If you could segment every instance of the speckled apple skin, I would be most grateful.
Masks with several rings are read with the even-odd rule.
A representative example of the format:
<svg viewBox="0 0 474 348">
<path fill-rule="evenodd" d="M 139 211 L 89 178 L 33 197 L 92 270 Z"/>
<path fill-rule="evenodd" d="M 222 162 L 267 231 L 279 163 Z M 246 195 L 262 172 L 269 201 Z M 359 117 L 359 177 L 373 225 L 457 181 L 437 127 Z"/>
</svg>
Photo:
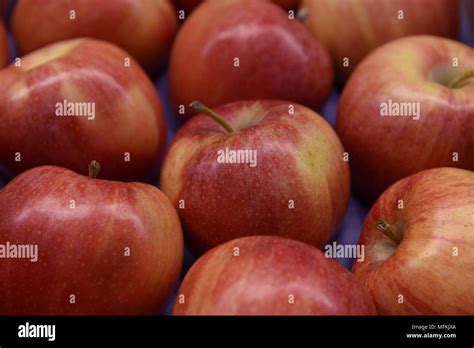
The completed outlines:
<svg viewBox="0 0 474 348">
<path fill-rule="evenodd" d="M 170 0 L 115 0 L 111 1 L 81 0 L 44 1 L 39 0 L 18 0 L 12 14 L 12 29 L 18 49 L 25 54 L 52 43 L 64 40 L 83 37 L 90 37 L 114 43 L 132 55 L 149 73 L 155 73 L 162 67 L 171 44 L 178 27 L 178 22 L 174 7 Z M 70 18 L 70 10 L 75 10 L 75 20 Z"/>
<path fill-rule="evenodd" d="M 375 315 L 376 311 L 372 300 L 364 288 L 351 273 L 333 260 L 327 259 L 321 251 L 304 243 L 280 237 L 266 236 L 250 236 L 230 241 L 211 250 L 199 259 L 187 273 L 179 290 L 173 311 L 173 315 Z"/>
<path fill-rule="evenodd" d="M 3 315 L 16 314 L 26 315 L 119 314 L 150 314 L 163 306 L 178 280 L 181 269 L 183 250 L 183 239 L 179 218 L 166 196 L 158 189 L 150 185 L 139 183 L 124 183 L 89 178 L 59 167 L 45 166 L 35 168 L 18 176 L 0 191 L 0 244 L 38 244 L 38 262 L 32 262 L 27 259 L 0 259 L 0 311 Z M 70 294 L 75 295 L 75 304 L 70 303 Z M 125 256 L 126 248 L 130 248 L 130 256 Z M 71 208 L 71 200 L 74 200 L 75 208 Z"/>
<path fill-rule="evenodd" d="M 268 1 L 238 0 L 224 0 L 220 1 L 206 1 L 194 10 L 184 23 L 177 36 L 172 51 L 170 63 L 170 95 L 175 105 L 187 105 L 195 99 L 211 107 L 233 101 L 249 99 L 277 99 L 290 100 L 317 110 L 327 98 L 332 87 L 333 73 L 329 54 L 323 46 L 316 42 L 297 20 L 288 18 L 288 13 L 276 5 Z M 239 66 L 235 67 L 235 58 L 239 59 Z M 187 108 L 187 113 L 191 114 L 192 110 Z"/>
<path fill-rule="evenodd" d="M 161 173 L 161 187 L 178 210 L 190 247 L 199 254 L 217 245 L 236 238 L 248 235 L 279 235 L 299 240 L 320 247 L 330 238 L 343 217 L 348 202 L 350 190 L 350 177 L 348 164 L 343 159 L 344 150 L 337 136 L 331 127 L 321 116 L 305 107 L 287 102 L 262 100 L 230 103 L 214 109 L 238 131 L 231 134 L 211 119 L 203 115 L 196 115 L 179 130 L 167 154 Z M 217 151 L 227 148 L 234 149 L 252 149 L 257 151 L 257 165 L 253 168 L 246 164 L 217 163 Z M 289 105 L 294 105 L 294 114 L 289 114 Z M 185 208 L 180 210 L 180 200 L 184 200 Z M 294 209 L 289 208 L 290 200 L 294 202 Z"/>
<path fill-rule="evenodd" d="M 474 300 L 472 296 L 474 281 L 474 172 L 456 168 L 437 168 L 421 172 L 399 181 L 386 190 L 372 208 L 366 219 L 359 243 L 365 246 L 365 262 L 355 262 L 353 270 L 355 275 L 365 286 L 373 298 L 379 314 L 392 315 L 472 315 L 474 311 Z M 403 235 L 403 239 L 399 246 L 374 227 L 379 219 L 383 219 L 391 225 L 396 226 Z M 400 200 L 403 200 L 403 209 L 398 209 Z M 404 302 L 399 304 L 401 294 Z M 457 247 L 457 256 L 453 254 Z"/>
<path fill-rule="evenodd" d="M 129 67 L 124 65 L 124 59 L 128 54 L 114 45 L 101 41 L 89 39 L 76 39 L 53 44 L 21 58 L 21 67 L 12 64 L 0 72 L 0 164 L 7 168 L 11 175 L 39 165 L 58 165 L 87 175 L 89 161 L 96 160 L 102 164 L 101 178 L 125 180 L 150 180 L 156 161 L 164 147 L 166 128 L 161 103 L 152 83 L 136 61 L 132 59 Z M 69 102 L 95 102 L 95 120 L 89 120 L 85 117 L 59 117 L 55 115 L 55 104 L 65 99 Z M 16 161 L 16 153 L 21 153 L 21 161 Z M 130 153 L 130 161 L 126 161 L 126 153 Z"/>
<path fill-rule="evenodd" d="M 474 69 L 474 49 L 463 44 L 447 39 L 425 36 L 399 39 L 377 49 L 361 63 L 349 80 L 341 96 L 336 121 L 336 130 L 350 156 L 351 173 L 355 192 L 369 202 L 374 202 L 377 198 L 388 186 L 405 177 L 425 169 L 447 166 L 474 170 L 474 82 L 457 89 L 451 89 L 433 80 L 431 72 L 438 67 L 452 64 L 453 57 L 458 57 L 459 65 L 455 71 L 458 76 L 467 71 Z M 381 117 L 380 112 L 380 104 L 390 99 L 394 102 L 420 102 L 420 118 L 416 121 L 411 117 Z M 453 161 L 453 152 L 458 154 L 457 161 Z"/>
</svg>

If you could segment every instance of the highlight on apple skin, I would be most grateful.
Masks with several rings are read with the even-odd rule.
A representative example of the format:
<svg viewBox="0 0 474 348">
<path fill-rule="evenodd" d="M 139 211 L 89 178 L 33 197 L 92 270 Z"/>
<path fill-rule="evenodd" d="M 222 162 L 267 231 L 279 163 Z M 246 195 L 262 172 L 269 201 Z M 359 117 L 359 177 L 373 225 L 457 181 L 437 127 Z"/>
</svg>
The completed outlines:
<svg viewBox="0 0 474 348">
<path fill-rule="evenodd" d="M 372 300 L 363 287 L 350 272 L 333 260 L 326 258 L 319 249 L 300 242 L 284 238 L 271 236 L 250 236 L 230 241 L 209 251 L 196 262 L 187 273 L 179 290 L 173 311 L 173 315 L 375 315 L 376 311 Z"/>
<path fill-rule="evenodd" d="M 317 113 L 303 106 L 284 101 L 260 100 L 229 103 L 214 109 L 228 129 L 203 114 L 196 115 L 179 130 L 163 163 L 160 180 L 162 190 L 171 200 L 180 215 L 188 244 L 195 253 L 200 254 L 217 245 L 242 236 L 259 234 L 289 237 L 320 247 L 330 238 L 342 219 L 348 204 L 350 189 L 350 174 L 343 147 L 332 127 Z"/>
<path fill-rule="evenodd" d="M 396 40 L 377 49 L 362 62 L 351 77 L 343 91 L 338 108 L 336 123 L 336 130 L 349 154 L 354 191 L 367 201 L 372 202 L 389 186 L 398 180 L 425 169 L 448 166 L 474 170 L 474 99 L 474 84 L 467 83 L 474 70 L 474 49 L 461 43 L 447 39 L 428 36 L 416 36 Z"/>
<path fill-rule="evenodd" d="M 384 1 L 376 0 L 302 0 L 300 8 L 304 8 L 307 15 L 303 22 L 316 40 L 324 45 L 330 52 L 336 72 L 338 84 L 342 87 L 357 65 L 374 49 L 392 40 L 402 37 L 416 35 L 434 35 L 456 39 L 459 29 L 458 0 L 388 0 Z"/>
<path fill-rule="evenodd" d="M 162 307 L 176 285 L 181 269 L 183 250 L 183 239 L 179 218 L 167 197 L 155 187 L 141 183 L 124 183 L 96 179 L 98 162 L 92 162 L 90 168 L 91 177 L 86 177 L 60 167 L 48 166 L 37 167 L 21 174 L 0 191 L 0 245 L 25 245 L 32 248 L 32 258 L 4 258 L 0 264 L 0 314 L 5 315 L 80 315 L 151 314 Z"/>
<path fill-rule="evenodd" d="M 26 54 L 52 43 L 64 40 L 84 37 L 88 37 L 107 41 L 117 45 L 133 56 L 143 67 L 147 71 L 152 74 L 156 73 L 164 64 L 178 26 L 175 10 L 170 0 L 146 1 L 115 0 L 111 1 L 79 0 L 17 0 L 12 16 L 12 30 L 18 47 L 22 54 Z"/>
<path fill-rule="evenodd" d="M 18 64 L 14 63 L 0 71 L 0 164 L 8 170 L 11 176 L 38 165 L 58 165 L 87 175 L 87 163 L 94 159 L 103 164 L 102 178 L 107 179 L 148 181 L 152 177 L 156 161 L 164 147 L 166 135 L 166 129 L 161 102 L 152 83 L 134 59 L 128 60 L 128 54 L 110 43 L 91 39 L 75 39 L 50 45 L 21 58 Z"/>
<path fill-rule="evenodd" d="M 287 12 L 268 1 L 240 0 L 224 0 L 220 1 L 206 1 L 196 8 L 183 24 L 177 35 L 171 54 L 169 71 L 170 85 L 170 97 L 177 108 L 181 105 L 187 106 L 195 99 L 211 107 L 234 101 L 250 99 L 278 99 L 289 100 L 316 109 L 320 107 L 329 95 L 332 86 L 333 74 L 330 58 L 325 48 L 313 39 L 297 19 L 290 19 Z M 192 114 L 192 110 L 186 107 L 186 116 Z"/>
<path fill-rule="evenodd" d="M 0 16 L 0 69 L 6 66 L 8 62 L 8 45 L 7 36 L 4 25 Z"/>
<path fill-rule="evenodd" d="M 473 251 L 474 237 L 474 172 L 456 168 L 437 168 L 424 171 L 400 180 L 385 191 L 372 208 L 366 219 L 360 240 L 361 245 L 365 245 L 365 260 L 354 264 L 353 272 L 357 278 L 361 280 L 373 298 L 380 315 L 472 315 L 474 311 L 474 299 L 472 295 L 474 284 L 474 255 Z"/>
</svg>

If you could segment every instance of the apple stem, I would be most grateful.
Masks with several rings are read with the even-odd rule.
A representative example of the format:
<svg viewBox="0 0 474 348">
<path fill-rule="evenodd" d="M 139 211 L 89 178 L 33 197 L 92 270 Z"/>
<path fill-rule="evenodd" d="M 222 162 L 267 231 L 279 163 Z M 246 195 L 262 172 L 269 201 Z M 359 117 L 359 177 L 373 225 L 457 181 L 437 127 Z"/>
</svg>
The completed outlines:
<svg viewBox="0 0 474 348">
<path fill-rule="evenodd" d="M 223 117 L 218 114 L 211 109 L 206 106 L 198 101 L 192 101 L 189 106 L 193 108 L 195 110 L 208 116 L 214 120 L 222 126 L 227 132 L 232 133 L 234 132 L 234 129 L 225 121 Z"/>
<path fill-rule="evenodd" d="M 377 230 L 381 231 L 389 238 L 398 245 L 399 244 L 400 244 L 403 238 L 397 230 L 389 224 L 383 219 L 379 219 L 376 224 L 375 227 Z"/>
<path fill-rule="evenodd" d="M 461 76 L 460 78 L 456 79 L 455 79 L 448 84 L 448 87 L 452 89 L 455 89 L 463 86 L 461 85 L 467 80 L 474 77 L 474 70 L 470 70 L 472 71 L 468 71 Z"/>
<path fill-rule="evenodd" d="M 88 168 L 89 170 L 89 177 L 95 179 L 98 175 L 101 169 L 100 164 L 98 161 L 92 160 L 94 161 L 91 161 Z"/>
<path fill-rule="evenodd" d="M 296 13 L 296 19 L 301 22 L 305 21 L 309 14 L 309 12 L 307 8 L 303 7 L 304 8 L 300 8 Z"/>
</svg>

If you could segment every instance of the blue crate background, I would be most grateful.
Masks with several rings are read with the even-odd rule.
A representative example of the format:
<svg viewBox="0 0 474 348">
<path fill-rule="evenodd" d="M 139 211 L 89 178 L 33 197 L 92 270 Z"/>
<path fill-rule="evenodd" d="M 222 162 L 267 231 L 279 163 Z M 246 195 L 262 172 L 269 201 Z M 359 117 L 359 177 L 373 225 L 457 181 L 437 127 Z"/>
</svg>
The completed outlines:
<svg viewBox="0 0 474 348">
<path fill-rule="evenodd" d="M 340 227 L 332 240 L 342 244 L 357 244 L 365 217 L 370 207 L 365 205 L 358 200 L 359 199 L 352 194 L 347 211 Z M 173 114 L 169 100 L 168 89 L 168 71 L 166 66 L 154 80 L 157 91 L 161 98 L 166 114 L 167 126 L 168 130 L 167 137 L 167 148 L 180 126 L 180 124 Z M 470 23 L 465 8 L 465 4 L 469 1 L 474 2 L 474 0 L 465 0 L 460 6 L 461 24 L 459 40 L 474 47 L 474 17 Z M 330 97 L 320 111 L 321 115 L 334 127 L 339 97 L 339 92 L 335 87 Z M 10 57 L 11 63 L 16 55 L 16 51 L 13 39 L 11 35 L 9 22 L 12 9 L 14 5 L 14 1 L 10 0 L 8 15 L 6 19 L 7 29 L 9 33 Z M 186 250 L 182 274 L 180 282 L 187 271 L 196 259 Z M 170 298 L 163 314 L 170 314 L 174 300 L 179 284 L 178 284 L 174 295 Z M 350 269 L 354 259 L 337 259 L 338 262 Z M 5 178 L 0 177 L 0 189 L 7 183 Z"/>
</svg>

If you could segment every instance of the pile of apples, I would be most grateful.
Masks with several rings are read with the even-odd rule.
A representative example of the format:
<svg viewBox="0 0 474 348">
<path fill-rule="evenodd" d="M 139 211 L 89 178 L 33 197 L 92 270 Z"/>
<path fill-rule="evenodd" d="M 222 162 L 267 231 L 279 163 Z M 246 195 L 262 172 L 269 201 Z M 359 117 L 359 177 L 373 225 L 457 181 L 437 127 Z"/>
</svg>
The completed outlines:
<svg viewBox="0 0 474 348">
<path fill-rule="evenodd" d="M 9 29 L 18 53 L 8 52 L 6 26 L 0 22 L 0 171 L 8 183 L 0 191 L 0 314 L 160 314 L 178 284 L 183 263 L 184 244 L 197 258 L 176 292 L 173 314 L 276 314 L 295 315 L 474 314 L 474 71 L 474 49 L 458 41 L 460 3 L 456 0 L 175 0 L 113 0 L 20 0 L 9 3 Z M 351 192 L 371 207 L 358 242 L 365 247 L 365 258 L 349 271 L 320 251 L 335 235 L 346 212 Z M 175 118 L 184 123 L 168 145 L 164 104 L 151 81 L 168 69 L 169 96 Z M 386 102 L 419 104 L 419 117 L 381 117 L 380 105 Z M 58 103 L 94 103 L 95 117 L 57 117 Z M 336 87 L 341 94 L 334 128 L 318 113 Z M 255 151 L 255 164 L 217 161 L 217 153 L 230 150 Z M 37 245 L 38 260 L 5 256 L 10 245 Z M 0 13 L 6 13 L 6 1 L 0 0 Z"/>
</svg>

